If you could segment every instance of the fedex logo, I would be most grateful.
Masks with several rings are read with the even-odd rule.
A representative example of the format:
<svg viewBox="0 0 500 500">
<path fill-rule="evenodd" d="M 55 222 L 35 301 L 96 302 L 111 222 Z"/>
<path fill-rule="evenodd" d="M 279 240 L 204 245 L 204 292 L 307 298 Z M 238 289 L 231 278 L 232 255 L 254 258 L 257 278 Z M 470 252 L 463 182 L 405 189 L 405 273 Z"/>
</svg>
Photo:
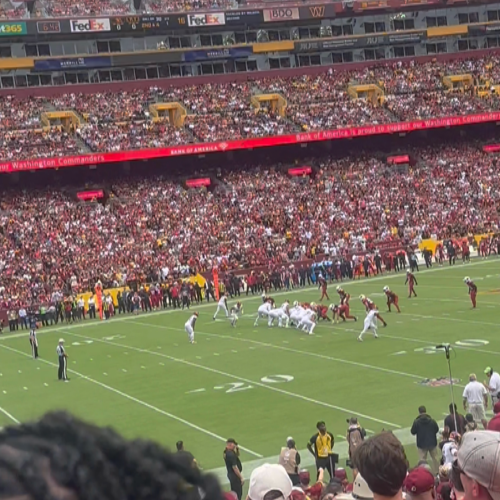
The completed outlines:
<svg viewBox="0 0 500 500">
<path fill-rule="evenodd" d="M 111 31 L 110 23 L 110 19 L 85 19 L 83 20 L 71 20 L 70 22 L 71 32 L 81 33 Z"/>
</svg>

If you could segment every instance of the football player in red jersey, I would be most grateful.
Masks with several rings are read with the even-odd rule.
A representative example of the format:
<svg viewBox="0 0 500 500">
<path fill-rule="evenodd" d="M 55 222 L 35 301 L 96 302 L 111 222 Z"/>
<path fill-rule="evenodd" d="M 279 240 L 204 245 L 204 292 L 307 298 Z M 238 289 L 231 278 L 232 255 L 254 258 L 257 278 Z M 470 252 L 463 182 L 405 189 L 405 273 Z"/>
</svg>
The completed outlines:
<svg viewBox="0 0 500 500">
<path fill-rule="evenodd" d="M 411 298 L 412 294 L 412 292 L 416 298 L 418 296 L 417 295 L 414 288 L 415 285 L 418 285 L 417 281 L 414 275 L 408 269 L 407 271 L 407 275 L 406 279 L 405 284 L 408 284 L 409 292 L 409 297 L 407 298 Z"/>
<path fill-rule="evenodd" d="M 387 299 L 388 312 L 391 312 L 391 304 L 393 304 L 396 308 L 399 314 L 401 312 L 398 303 L 398 297 L 394 292 L 393 293 L 387 285 L 383 289 L 386 295 Z"/>
<path fill-rule="evenodd" d="M 368 312 L 372 310 L 378 310 L 378 309 L 375 303 L 364 295 L 360 295 L 360 299 L 365 307 L 367 313 Z M 381 317 L 379 313 L 378 313 L 374 316 L 382 322 L 383 326 L 386 328 L 387 324 L 383 318 Z"/>
<path fill-rule="evenodd" d="M 324 305 L 320 304 L 319 303 L 316 307 L 316 311 L 318 319 L 319 320 L 321 319 L 329 322 L 333 321 L 328 317 L 328 307 Z"/>
<path fill-rule="evenodd" d="M 473 281 L 468 277 L 464 277 L 464 281 L 468 287 L 468 293 L 469 293 L 473 308 L 476 308 L 477 287 Z"/>
<path fill-rule="evenodd" d="M 339 286 L 337 286 L 336 290 L 340 297 L 340 305 L 345 305 L 349 306 L 350 294 L 346 292 Z"/>
<path fill-rule="evenodd" d="M 329 308 L 332 311 L 335 322 L 339 323 L 339 318 L 341 318 L 344 322 L 348 319 L 353 319 L 351 320 L 357 321 L 357 317 L 349 315 L 350 311 L 349 305 L 345 304 L 338 305 L 332 304 L 331 304 Z"/>
<path fill-rule="evenodd" d="M 318 280 L 319 281 L 319 285 L 321 289 L 321 296 L 319 301 L 322 301 L 324 297 L 325 298 L 328 300 L 330 300 L 327 292 L 327 282 L 325 278 L 321 276 L 320 276 Z"/>
</svg>

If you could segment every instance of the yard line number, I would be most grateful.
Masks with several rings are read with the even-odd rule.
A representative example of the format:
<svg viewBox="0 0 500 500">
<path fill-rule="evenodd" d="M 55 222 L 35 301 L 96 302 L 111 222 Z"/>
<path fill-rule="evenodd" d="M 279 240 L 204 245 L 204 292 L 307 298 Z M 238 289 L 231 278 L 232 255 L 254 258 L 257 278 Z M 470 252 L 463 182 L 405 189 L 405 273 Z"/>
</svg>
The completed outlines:
<svg viewBox="0 0 500 500">
<path fill-rule="evenodd" d="M 229 394 L 248 390 L 254 388 L 253 385 L 242 382 L 229 382 L 214 387 L 213 390 L 223 391 L 227 394 Z M 260 379 L 262 383 L 271 384 L 287 383 L 293 381 L 294 377 L 290 375 L 277 374 L 263 377 Z"/>
</svg>

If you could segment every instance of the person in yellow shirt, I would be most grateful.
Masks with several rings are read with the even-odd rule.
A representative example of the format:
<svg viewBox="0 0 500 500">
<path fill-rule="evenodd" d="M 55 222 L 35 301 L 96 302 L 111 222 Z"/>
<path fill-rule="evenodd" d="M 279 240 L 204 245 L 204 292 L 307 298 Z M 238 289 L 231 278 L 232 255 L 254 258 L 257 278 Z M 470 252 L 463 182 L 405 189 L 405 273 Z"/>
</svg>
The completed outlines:
<svg viewBox="0 0 500 500">
<path fill-rule="evenodd" d="M 335 477 L 335 462 L 337 461 L 337 457 L 333 454 L 334 440 L 333 434 L 327 431 L 325 422 L 321 421 L 317 423 L 318 432 L 312 436 L 310 440 L 307 444 L 307 448 L 315 457 L 316 467 L 319 475 L 320 468 L 328 471 L 331 479 Z"/>
</svg>

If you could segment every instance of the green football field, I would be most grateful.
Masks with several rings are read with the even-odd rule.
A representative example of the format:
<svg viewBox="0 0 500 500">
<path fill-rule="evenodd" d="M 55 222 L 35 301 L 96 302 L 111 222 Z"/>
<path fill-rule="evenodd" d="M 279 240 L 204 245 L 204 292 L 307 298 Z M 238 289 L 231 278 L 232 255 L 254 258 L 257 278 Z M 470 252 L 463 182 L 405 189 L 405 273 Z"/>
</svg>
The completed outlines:
<svg viewBox="0 0 500 500">
<path fill-rule="evenodd" d="M 437 343 L 452 343 L 452 376 L 458 380 L 454 392 L 460 407 L 462 387 L 472 371 L 482 380 L 486 365 L 499 369 L 500 333 L 499 325 L 500 261 L 494 258 L 463 265 L 437 267 L 417 273 L 417 298 L 408 300 L 403 273 L 344 283 L 344 287 L 351 295 L 351 309 L 363 319 L 364 315 L 358 296 L 362 293 L 375 300 L 389 327 L 380 329 L 378 341 L 367 335 L 363 344 L 356 341 L 363 322 L 334 325 L 321 322 L 311 337 L 293 328 L 268 328 L 264 322 L 256 328 L 252 325 L 261 296 L 243 297 L 245 313 L 234 329 L 224 319 L 213 321 L 214 303 L 192 307 L 200 313 L 196 328 L 196 344 L 191 346 L 183 329 L 190 312 L 172 311 L 118 317 L 106 322 L 93 322 L 39 330 L 40 360 L 32 360 L 27 332 L 5 333 L 0 340 L 0 427 L 36 417 L 49 410 L 66 409 L 99 425 L 110 424 L 127 437 L 153 438 L 171 448 L 181 439 L 206 471 L 214 469 L 224 478 L 222 456 L 225 439 L 233 436 L 240 444 L 246 478 L 252 467 L 266 461 L 274 461 L 287 436 L 293 436 L 302 451 L 315 431 L 316 422 L 323 419 L 336 438 L 335 448 L 345 464 L 347 418 L 356 415 L 369 433 L 392 429 L 408 448 L 409 456 L 415 463 L 414 438 L 408 433 L 419 406 L 424 404 L 441 425 L 451 397 L 449 384 L 438 380 L 449 375 L 444 352 L 434 350 Z M 64 337 L 69 358 L 69 383 L 58 382 L 56 346 L 59 338 Z M 283 300 L 318 301 L 318 290 L 311 288 L 272 294 L 280 305 Z M 400 296 L 401 314 L 386 312 L 382 286 L 387 285 Z M 472 311 L 463 277 L 469 275 L 479 287 L 478 308 Z M 332 303 L 338 299 L 333 285 L 328 286 Z M 313 463 L 305 452 L 306 465 Z"/>
</svg>

